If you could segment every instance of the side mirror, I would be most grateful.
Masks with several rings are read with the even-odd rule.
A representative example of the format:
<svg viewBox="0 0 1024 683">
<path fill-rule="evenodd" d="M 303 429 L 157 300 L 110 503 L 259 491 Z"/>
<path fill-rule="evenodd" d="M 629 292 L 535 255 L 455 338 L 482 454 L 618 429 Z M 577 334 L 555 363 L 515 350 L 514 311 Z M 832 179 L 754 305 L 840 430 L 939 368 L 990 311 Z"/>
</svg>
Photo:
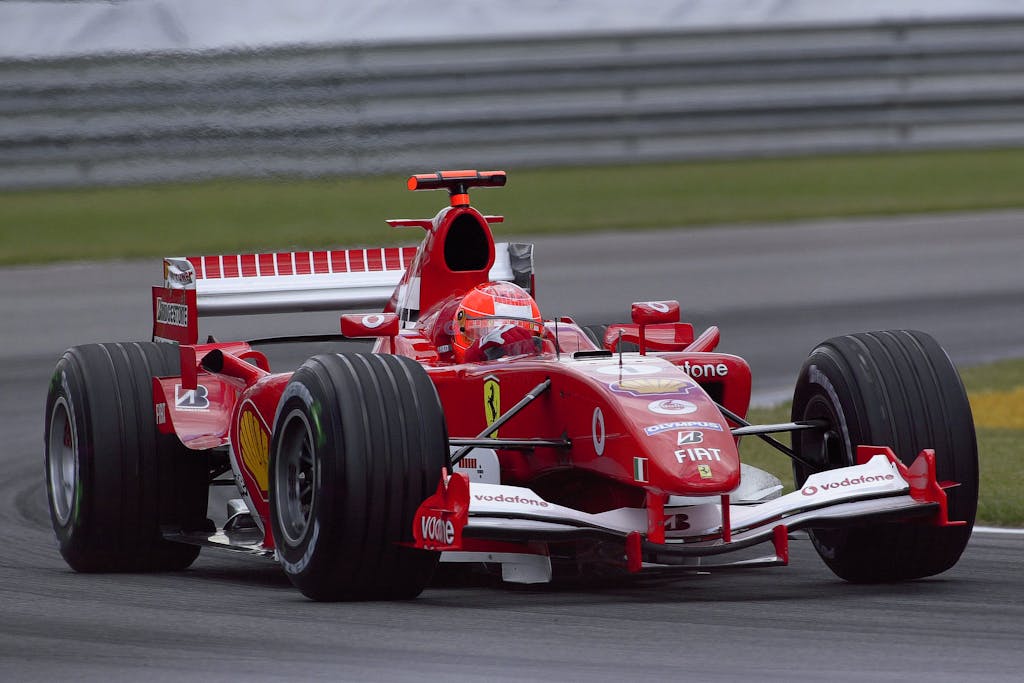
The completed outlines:
<svg viewBox="0 0 1024 683">
<path fill-rule="evenodd" d="M 639 338 L 639 353 L 644 356 L 647 350 L 645 326 L 654 324 L 675 323 L 680 322 L 680 306 L 677 300 L 666 300 L 663 301 L 634 302 L 631 307 L 631 316 L 633 323 L 638 326 Z"/>
<path fill-rule="evenodd" d="M 680 303 L 675 300 L 660 301 L 634 302 L 631 307 L 631 318 L 633 323 L 642 326 L 650 324 L 675 323 L 680 321 Z"/>
<path fill-rule="evenodd" d="M 340 317 L 341 332 L 345 337 L 354 338 L 368 338 L 387 337 L 392 338 L 398 335 L 399 329 L 399 319 L 397 313 L 390 312 L 386 313 L 362 314 L 345 314 Z"/>
</svg>

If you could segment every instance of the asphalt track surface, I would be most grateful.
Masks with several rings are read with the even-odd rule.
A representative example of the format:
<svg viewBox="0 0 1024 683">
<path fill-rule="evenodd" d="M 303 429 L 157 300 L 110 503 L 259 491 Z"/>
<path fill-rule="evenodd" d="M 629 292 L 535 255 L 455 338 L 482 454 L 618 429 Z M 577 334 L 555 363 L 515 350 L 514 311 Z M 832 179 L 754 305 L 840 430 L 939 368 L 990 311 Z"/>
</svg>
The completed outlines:
<svg viewBox="0 0 1024 683">
<path fill-rule="evenodd" d="M 75 343 L 145 339 L 149 331 L 148 287 L 160 276 L 159 261 L 151 261 L 0 269 L 0 534 L 6 551 L 0 557 L 0 680 L 312 680 L 838 680 L 1019 681 L 1024 659 L 1024 535 L 976 533 L 958 566 L 938 577 L 900 585 L 852 586 L 833 577 L 805 539 L 794 539 L 790 567 L 602 585 L 513 589 L 492 585 L 432 587 L 411 603 L 315 604 L 295 592 L 274 564 L 206 551 L 190 570 L 176 574 L 78 575 L 67 569 L 55 549 L 42 482 L 41 440 L 45 386 L 60 351 Z M 959 365 L 1024 355 L 1024 212 L 982 214 L 537 239 L 538 295 L 545 315 L 570 314 L 587 323 L 625 320 L 631 300 L 678 297 L 687 320 L 723 328 L 722 350 L 745 356 L 754 369 L 756 394 L 762 401 L 786 395 L 803 357 L 816 342 L 836 333 L 903 327 L 930 331 Z M 219 318 L 208 331 L 222 338 L 281 334 L 296 325 L 335 330 L 336 317 L 306 315 L 267 321 Z M 274 351 L 277 363 L 298 362 L 309 349 Z"/>
</svg>

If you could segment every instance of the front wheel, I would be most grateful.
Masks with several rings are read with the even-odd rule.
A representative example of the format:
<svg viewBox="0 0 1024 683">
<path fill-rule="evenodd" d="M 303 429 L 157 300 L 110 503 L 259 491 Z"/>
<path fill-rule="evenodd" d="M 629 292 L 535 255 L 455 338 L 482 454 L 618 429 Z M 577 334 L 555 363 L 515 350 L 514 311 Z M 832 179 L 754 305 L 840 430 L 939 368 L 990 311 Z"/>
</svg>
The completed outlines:
<svg viewBox="0 0 1024 683">
<path fill-rule="evenodd" d="M 419 594 L 429 581 L 437 565 L 440 554 L 403 546 L 412 541 L 412 524 L 416 509 L 436 488 L 448 456 L 447 433 L 439 397 L 425 370 L 412 360 L 396 356 L 352 353 L 314 356 L 295 372 L 280 400 L 271 450 L 270 500 L 272 531 L 280 562 L 293 584 L 306 596 L 316 600 L 409 599 Z"/>
<path fill-rule="evenodd" d="M 792 410 L 792 420 L 825 420 L 827 430 L 797 432 L 792 445 L 797 455 L 826 469 L 855 465 L 857 445 L 889 446 L 904 464 L 910 464 L 923 449 L 935 449 L 937 478 L 960 483 L 947 491 L 950 520 L 965 520 L 965 526 L 936 527 L 913 522 L 874 523 L 855 527 L 811 530 L 810 536 L 820 556 L 836 575 L 852 582 L 877 582 L 907 580 L 941 573 L 956 564 L 968 541 L 975 518 L 978 496 L 978 460 L 974 426 L 968 398 L 955 368 L 935 339 L 921 332 L 899 330 L 848 335 L 832 338 L 817 346 L 804 363 L 795 388 Z M 810 473 L 801 466 L 793 466 L 798 490 Z"/>
</svg>

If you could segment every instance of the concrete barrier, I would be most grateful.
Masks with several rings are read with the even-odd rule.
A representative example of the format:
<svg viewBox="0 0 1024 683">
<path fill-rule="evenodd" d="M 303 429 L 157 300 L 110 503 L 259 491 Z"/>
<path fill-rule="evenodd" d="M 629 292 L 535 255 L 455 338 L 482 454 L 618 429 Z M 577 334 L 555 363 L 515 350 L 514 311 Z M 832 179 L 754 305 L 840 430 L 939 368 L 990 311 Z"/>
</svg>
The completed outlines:
<svg viewBox="0 0 1024 683">
<path fill-rule="evenodd" d="M 694 30 L 686 29 L 465 40 L 281 47 L 251 51 L 164 52 L 0 60 L 0 188 L 16 188 L 158 182 L 212 177 L 309 176 L 376 173 L 447 167 L 524 167 L 782 155 L 1024 145 L 1024 17 L 1006 16 L 956 20 L 918 20 Z"/>
</svg>

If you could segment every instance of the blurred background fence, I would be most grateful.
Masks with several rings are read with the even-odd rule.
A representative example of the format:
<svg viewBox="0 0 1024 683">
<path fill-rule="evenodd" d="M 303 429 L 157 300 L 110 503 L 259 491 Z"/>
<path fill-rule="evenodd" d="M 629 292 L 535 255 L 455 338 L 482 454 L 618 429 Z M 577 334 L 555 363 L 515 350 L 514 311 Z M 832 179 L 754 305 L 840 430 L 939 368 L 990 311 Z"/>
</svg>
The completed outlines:
<svg viewBox="0 0 1024 683">
<path fill-rule="evenodd" d="M 510 167 L 990 146 L 1024 145 L 1024 19 L 1017 17 L 931 21 L 893 21 L 827 25 L 661 31 L 503 39 L 188 52 L 171 52 L 0 60 L 0 188 L 117 184 L 215 177 L 306 176 L 376 173 L 454 167 Z"/>
</svg>

